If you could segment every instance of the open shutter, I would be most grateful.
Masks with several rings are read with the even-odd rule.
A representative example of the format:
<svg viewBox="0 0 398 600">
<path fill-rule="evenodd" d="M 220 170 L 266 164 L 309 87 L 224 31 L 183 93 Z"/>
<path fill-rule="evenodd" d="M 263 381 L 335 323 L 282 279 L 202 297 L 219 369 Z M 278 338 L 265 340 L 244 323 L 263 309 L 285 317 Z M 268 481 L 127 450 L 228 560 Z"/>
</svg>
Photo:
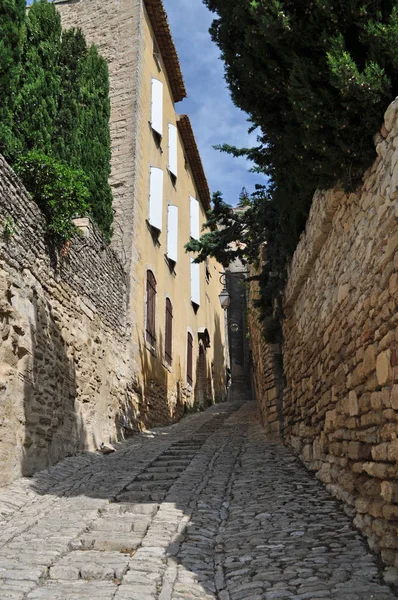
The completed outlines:
<svg viewBox="0 0 398 600">
<path fill-rule="evenodd" d="M 152 226 L 160 231 L 162 230 L 163 199 L 163 170 L 152 166 L 150 169 L 150 186 L 149 209 L 149 215 L 148 219 L 151 226 Z"/>
<path fill-rule="evenodd" d="M 147 284 L 146 307 L 146 340 L 153 346 L 155 346 L 156 340 L 155 317 L 156 319 L 156 280 L 151 270 L 147 270 Z"/>
<path fill-rule="evenodd" d="M 152 129 L 162 136 L 163 132 L 163 83 L 155 78 L 152 78 L 152 87 L 151 110 L 151 123 Z"/>
<path fill-rule="evenodd" d="M 171 173 L 177 178 L 177 129 L 174 125 L 170 124 L 168 126 L 168 168 Z"/>
<path fill-rule="evenodd" d="M 191 302 L 199 306 L 200 306 L 200 264 L 196 263 L 191 259 L 190 271 L 191 279 Z"/>
<path fill-rule="evenodd" d="M 194 239 L 199 240 L 200 236 L 199 215 L 199 202 L 191 196 L 190 198 L 190 236 Z"/>
<path fill-rule="evenodd" d="M 165 331 L 165 359 L 170 366 L 172 363 L 172 335 L 173 313 L 173 308 L 171 302 L 168 297 L 166 300 Z"/>
<path fill-rule="evenodd" d="M 188 332 L 187 339 L 187 380 L 188 384 L 192 386 L 193 384 L 193 337 L 190 332 L 189 334 Z"/>
<path fill-rule="evenodd" d="M 178 207 L 173 205 L 168 205 L 167 237 L 167 257 L 171 260 L 177 263 L 178 255 Z"/>
</svg>

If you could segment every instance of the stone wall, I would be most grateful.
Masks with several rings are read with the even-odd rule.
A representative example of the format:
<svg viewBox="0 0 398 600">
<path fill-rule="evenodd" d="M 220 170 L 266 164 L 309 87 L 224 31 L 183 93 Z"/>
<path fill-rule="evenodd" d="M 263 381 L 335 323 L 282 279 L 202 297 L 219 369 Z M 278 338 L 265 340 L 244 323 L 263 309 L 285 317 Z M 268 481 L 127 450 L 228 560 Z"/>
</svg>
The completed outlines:
<svg viewBox="0 0 398 600">
<path fill-rule="evenodd" d="M 121 438 L 126 427 L 133 428 L 140 422 L 143 403 L 129 364 L 128 337 L 125 332 L 126 310 L 126 278 L 120 261 L 88 219 L 76 220 L 81 230 L 63 258 L 48 245 L 43 217 L 5 161 L 0 157 L 0 465 L 0 485 L 4 485 L 20 475 L 28 475 L 80 450 L 97 448 L 101 441 L 107 442 Z"/>
<path fill-rule="evenodd" d="M 355 517 L 355 523 L 366 535 L 372 548 L 380 551 L 383 561 L 398 568 L 398 327 L 398 115 L 398 98 L 387 110 L 382 131 L 375 137 L 377 157 L 371 169 L 365 174 L 362 187 L 355 193 L 347 194 L 338 189 L 316 193 L 307 226 L 293 258 L 286 293 L 283 354 L 286 385 L 283 396 L 284 437 L 286 441 L 333 494 L 344 501 Z M 260 369 L 267 375 L 263 388 L 267 393 L 270 363 L 269 350 L 264 344 Z M 269 403 L 263 413 L 267 419 Z"/>
<path fill-rule="evenodd" d="M 252 357 L 253 382 L 255 395 L 258 404 L 261 421 L 265 430 L 271 438 L 280 438 L 283 434 L 282 401 L 284 380 L 283 376 L 282 353 L 282 349 L 280 344 L 270 344 L 265 341 L 259 321 L 257 310 L 251 306 L 249 313 L 249 319 L 250 342 Z M 253 298 L 253 291 L 250 296 Z"/>
</svg>

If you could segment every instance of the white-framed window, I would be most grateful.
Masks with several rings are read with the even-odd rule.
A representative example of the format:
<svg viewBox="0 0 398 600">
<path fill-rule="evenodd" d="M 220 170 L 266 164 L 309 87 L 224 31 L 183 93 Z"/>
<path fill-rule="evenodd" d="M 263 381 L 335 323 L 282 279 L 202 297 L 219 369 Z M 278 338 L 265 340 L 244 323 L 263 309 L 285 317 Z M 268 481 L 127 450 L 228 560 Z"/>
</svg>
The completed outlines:
<svg viewBox="0 0 398 600">
<path fill-rule="evenodd" d="M 200 264 L 194 262 L 194 259 L 191 258 L 190 268 L 191 290 L 191 302 L 196 305 L 200 307 Z"/>
<path fill-rule="evenodd" d="M 194 198 L 190 196 L 190 236 L 194 239 L 199 240 L 200 236 L 200 232 L 199 215 L 200 215 L 199 202 Z"/>
<path fill-rule="evenodd" d="M 161 136 L 163 135 L 163 83 L 155 78 L 152 78 L 151 105 L 151 126 L 154 131 Z"/>
<path fill-rule="evenodd" d="M 177 177 L 177 162 L 178 157 L 177 148 L 177 142 L 178 136 L 177 131 L 177 127 L 169 123 L 168 126 L 168 168 L 171 174 Z"/>
<path fill-rule="evenodd" d="M 178 258 L 178 207 L 170 204 L 168 205 L 167 224 L 167 248 L 166 252 L 168 259 L 176 263 Z"/>
<path fill-rule="evenodd" d="M 162 169 L 155 167 L 150 167 L 150 178 L 149 201 L 149 213 L 148 220 L 150 225 L 160 231 L 162 230 L 163 206 L 163 173 Z"/>
</svg>

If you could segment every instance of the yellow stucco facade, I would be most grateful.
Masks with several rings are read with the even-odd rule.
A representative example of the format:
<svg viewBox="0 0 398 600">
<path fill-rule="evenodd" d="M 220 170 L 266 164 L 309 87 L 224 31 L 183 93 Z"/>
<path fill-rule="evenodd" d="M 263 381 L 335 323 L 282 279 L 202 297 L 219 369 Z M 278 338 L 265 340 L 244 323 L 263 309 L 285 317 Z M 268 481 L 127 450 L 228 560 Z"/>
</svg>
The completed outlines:
<svg viewBox="0 0 398 600">
<path fill-rule="evenodd" d="M 189 241 L 192 224 L 192 199 L 198 201 L 197 225 L 202 229 L 210 199 L 207 184 L 188 118 L 177 116 L 174 100 L 185 90 L 178 64 L 161 50 L 165 38 L 157 39 L 160 22 L 164 33 L 165 13 L 161 0 L 121 0 L 117 4 L 94 0 L 67 1 L 56 2 L 65 27 L 80 26 L 89 41 L 97 44 L 101 53 L 109 62 L 111 90 L 112 185 L 114 192 L 115 224 L 114 247 L 124 261 L 129 280 L 128 325 L 131 329 L 131 363 L 136 372 L 138 389 L 143 392 L 139 410 L 144 424 L 164 423 L 177 418 L 188 408 L 205 405 L 225 398 L 225 377 L 226 363 L 224 314 L 219 302 L 221 266 L 213 260 L 199 266 L 193 275 L 190 255 L 185 252 L 184 245 Z M 157 204 L 157 228 L 150 224 L 150 203 L 153 197 L 151 167 L 162 173 L 162 217 Z M 148 313 L 147 271 L 152 272 L 156 282 L 154 321 L 155 342 L 148 341 L 147 329 Z M 161 114 L 162 136 L 156 133 L 153 122 L 154 78 L 163 91 Z M 170 232 L 169 205 L 174 206 L 178 227 L 174 223 L 173 238 L 177 237 L 177 260 L 172 261 L 167 258 Z M 172 361 L 165 359 L 166 331 L 166 298 L 172 304 Z M 170 171 L 169 124 L 177 128 L 175 177 Z M 192 384 L 188 380 L 188 332 L 192 337 Z M 176 52 L 167 26 L 166 31 L 166 47 Z M 191 302 L 193 284 L 195 288 L 195 303 Z M 172 64 L 177 64 L 175 73 Z"/>
</svg>

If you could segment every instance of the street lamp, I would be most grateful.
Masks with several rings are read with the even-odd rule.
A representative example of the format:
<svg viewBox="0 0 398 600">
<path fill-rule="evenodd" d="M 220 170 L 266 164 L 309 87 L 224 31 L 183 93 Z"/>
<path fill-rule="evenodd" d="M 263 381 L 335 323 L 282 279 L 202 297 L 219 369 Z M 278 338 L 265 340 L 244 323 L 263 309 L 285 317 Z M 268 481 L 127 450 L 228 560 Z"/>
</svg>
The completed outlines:
<svg viewBox="0 0 398 600">
<path fill-rule="evenodd" d="M 246 275 L 250 272 L 247 270 L 241 270 L 243 271 L 231 272 L 221 272 L 219 280 L 223 287 L 223 288 L 219 296 L 221 307 L 225 310 L 229 308 L 231 302 L 231 298 L 227 290 L 226 285 L 226 278 L 228 274 L 228 276 L 242 278 L 242 274 L 245 280 L 246 279 L 245 275 Z"/>
<path fill-rule="evenodd" d="M 220 304 L 222 309 L 225 310 L 230 306 L 231 299 L 226 287 L 226 274 L 225 272 L 220 274 L 219 282 L 223 285 L 223 289 L 219 295 Z"/>
<path fill-rule="evenodd" d="M 231 298 L 224 284 L 224 287 L 220 294 L 219 293 L 219 298 L 222 309 L 227 310 L 230 305 Z"/>
</svg>

